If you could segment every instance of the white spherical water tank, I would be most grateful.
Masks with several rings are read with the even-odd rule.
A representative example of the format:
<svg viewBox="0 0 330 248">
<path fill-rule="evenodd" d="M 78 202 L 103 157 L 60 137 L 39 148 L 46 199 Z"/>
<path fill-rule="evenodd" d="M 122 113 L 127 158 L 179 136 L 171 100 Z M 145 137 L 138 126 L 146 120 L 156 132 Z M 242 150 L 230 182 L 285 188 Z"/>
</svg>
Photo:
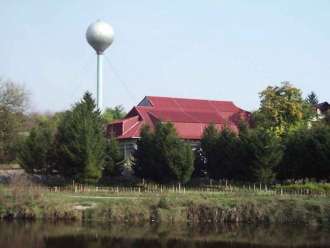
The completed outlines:
<svg viewBox="0 0 330 248">
<path fill-rule="evenodd" d="M 114 37 L 114 33 L 113 29 L 111 25 L 103 21 L 98 20 L 90 25 L 87 30 L 86 33 L 86 38 L 89 44 L 93 47 L 97 54 L 101 54 L 112 44 Z"/>
<path fill-rule="evenodd" d="M 93 48 L 97 54 L 97 106 L 102 113 L 103 109 L 103 83 L 102 62 L 103 52 L 112 44 L 114 37 L 114 33 L 113 29 L 111 25 L 103 21 L 98 20 L 89 26 L 86 32 L 86 38 L 88 42 Z"/>
</svg>

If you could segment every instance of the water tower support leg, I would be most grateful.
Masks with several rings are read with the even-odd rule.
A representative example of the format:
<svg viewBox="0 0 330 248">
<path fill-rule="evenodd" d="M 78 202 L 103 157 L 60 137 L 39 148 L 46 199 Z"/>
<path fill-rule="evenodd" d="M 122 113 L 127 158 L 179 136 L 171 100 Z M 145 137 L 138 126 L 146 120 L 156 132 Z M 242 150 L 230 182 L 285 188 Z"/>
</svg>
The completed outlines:
<svg viewBox="0 0 330 248">
<path fill-rule="evenodd" d="M 102 67 L 103 59 L 102 54 L 97 54 L 97 106 L 102 113 L 103 109 L 103 105 L 102 104 L 103 100 L 102 95 L 103 97 L 103 82 Z"/>
</svg>

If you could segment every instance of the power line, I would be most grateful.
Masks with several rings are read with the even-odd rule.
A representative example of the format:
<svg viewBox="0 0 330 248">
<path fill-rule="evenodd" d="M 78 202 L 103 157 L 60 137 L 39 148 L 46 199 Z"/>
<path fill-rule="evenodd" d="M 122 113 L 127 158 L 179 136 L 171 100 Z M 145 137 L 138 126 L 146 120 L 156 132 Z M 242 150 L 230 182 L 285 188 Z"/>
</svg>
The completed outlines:
<svg viewBox="0 0 330 248">
<path fill-rule="evenodd" d="M 133 92 L 131 91 L 126 83 L 121 77 L 118 71 L 108 58 L 107 56 L 104 56 L 106 62 L 108 63 L 111 70 L 114 74 L 115 76 L 118 80 L 124 87 L 126 91 L 130 97 L 129 99 L 134 106 L 135 102 L 136 104 L 137 98 Z M 133 101 L 132 99 L 134 99 L 134 103 Z"/>
<path fill-rule="evenodd" d="M 80 68 L 80 69 L 75 72 L 77 73 L 75 73 L 72 81 L 70 81 L 70 84 L 73 85 L 73 89 L 70 96 L 71 96 L 72 99 L 77 93 L 78 92 L 85 86 L 85 81 L 82 81 L 81 77 L 84 72 L 86 72 L 87 67 L 89 64 L 90 58 L 92 58 L 88 55 L 89 56 L 85 57 L 84 62 Z"/>
</svg>

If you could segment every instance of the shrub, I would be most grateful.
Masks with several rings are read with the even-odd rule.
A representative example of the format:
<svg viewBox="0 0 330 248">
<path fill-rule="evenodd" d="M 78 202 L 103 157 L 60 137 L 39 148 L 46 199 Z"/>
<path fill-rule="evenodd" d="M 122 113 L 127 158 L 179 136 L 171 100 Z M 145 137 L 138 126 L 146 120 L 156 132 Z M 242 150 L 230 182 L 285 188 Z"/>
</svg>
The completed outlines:
<svg viewBox="0 0 330 248">
<path fill-rule="evenodd" d="M 170 209 L 170 204 L 167 198 L 165 197 L 161 197 L 158 203 L 158 207 L 162 209 Z"/>
</svg>

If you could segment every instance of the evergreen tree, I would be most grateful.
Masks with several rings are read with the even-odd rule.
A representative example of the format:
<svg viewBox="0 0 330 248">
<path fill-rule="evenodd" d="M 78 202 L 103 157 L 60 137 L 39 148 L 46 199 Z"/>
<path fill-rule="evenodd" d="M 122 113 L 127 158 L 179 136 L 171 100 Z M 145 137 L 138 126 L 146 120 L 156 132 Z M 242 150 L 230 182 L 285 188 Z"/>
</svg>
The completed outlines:
<svg viewBox="0 0 330 248">
<path fill-rule="evenodd" d="M 141 138 L 137 144 L 137 150 L 134 156 L 135 158 L 135 162 L 133 169 L 136 176 L 159 182 L 164 182 L 179 181 L 183 183 L 187 182 L 190 178 L 193 171 L 193 155 L 190 146 L 186 144 L 178 138 L 173 124 L 169 123 L 157 123 L 157 124 L 153 133 L 148 127 L 144 127 L 141 132 Z"/>
<path fill-rule="evenodd" d="M 303 128 L 292 133 L 286 138 L 285 145 L 284 156 L 278 170 L 280 179 L 300 179 L 304 178 L 325 179 L 330 180 L 330 128 L 324 125 L 316 125 L 311 128 Z"/>
<path fill-rule="evenodd" d="M 210 178 L 217 179 L 228 179 L 240 181 L 254 181 L 266 183 L 270 182 L 275 178 L 274 170 L 282 158 L 282 149 L 278 139 L 272 132 L 262 129 L 249 129 L 248 126 L 241 123 L 239 135 L 227 128 L 225 128 L 219 132 L 215 129 L 214 124 L 205 129 L 201 142 L 202 150 L 206 160 L 206 167 Z"/>
<path fill-rule="evenodd" d="M 276 175 L 275 170 L 278 165 L 282 159 L 283 153 L 282 147 L 279 139 L 273 132 L 269 131 L 259 128 L 260 129 L 252 129 L 245 133 L 240 135 L 243 147 L 244 154 L 243 159 L 245 162 L 245 168 L 246 180 L 259 182 L 266 183 L 270 183 L 274 180 Z"/>
<path fill-rule="evenodd" d="M 137 142 L 137 149 L 134 155 L 134 159 L 135 161 L 133 165 L 133 169 L 134 173 L 137 177 L 153 180 L 158 180 L 158 176 L 157 178 L 158 173 L 156 173 L 156 167 L 154 164 L 154 153 L 153 155 L 154 149 L 153 140 L 153 136 L 150 130 L 149 126 L 143 126 L 141 130 L 141 137 Z"/>
<path fill-rule="evenodd" d="M 241 154 L 241 143 L 238 135 L 228 128 L 226 126 L 220 133 L 218 140 L 216 144 L 216 148 L 218 152 L 218 175 L 220 178 L 235 179 L 239 179 L 241 175 L 239 171 L 241 167 L 241 161 L 242 163 Z"/>
<path fill-rule="evenodd" d="M 122 168 L 119 164 L 119 162 L 123 161 L 123 156 L 119 148 L 118 141 L 112 136 L 107 140 L 106 145 L 105 160 L 105 164 L 103 172 L 103 176 L 105 177 L 110 176 L 120 176 L 122 172 Z"/>
<path fill-rule="evenodd" d="M 72 108 L 72 110 L 66 112 L 59 125 L 57 134 L 55 138 L 56 155 L 58 167 L 61 174 L 70 179 L 74 179 L 84 183 L 96 183 L 101 176 L 101 172 L 104 166 L 105 160 L 105 140 L 100 112 L 96 107 L 95 103 L 90 93 L 86 92 L 83 99 Z"/>
<path fill-rule="evenodd" d="M 190 179 L 194 169 L 194 158 L 191 146 L 180 141 L 182 143 L 177 145 L 178 150 L 173 149 L 173 153 L 169 156 L 173 155 L 173 159 L 168 159 L 170 168 L 174 176 L 174 180 L 177 181 L 184 183 L 188 182 Z"/>
<path fill-rule="evenodd" d="M 44 174 L 48 174 L 53 172 L 53 168 L 51 158 L 52 147 L 54 135 L 54 130 L 46 123 L 41 123 L 38 127 L 34 128 L 30 131 L 29 136 L 19 145 L 18 154 L 18 161 L 21 166 L 25 171 L 29 173 Z"/>
<path fill-rule="evenodd" d="M 241 157 L 241 146 L 239 138 L 233 131 L 226 127 L 218 133 L 214 125 L 211 125 L 205 129 L 201 142 L 201 146 L 206 159 L 206 166 L 209 177 L 215 179 L 238 179 L 243 175 L 240 172 L 242 166 Z"/>
<path fill-rule="evenodd" d="M 207 128 L 204 129 L 203 134 L 201 140 L 201 156 L 196 156 L 196 159 L 200 159 L 199 163 L 205 163 L 206 171 L 209 176 L 209 177 L 213 178 L 216 173 L 214 168 L 217 168 L 217 160 L 216 145 L 218 138 L 219 134 L 214 124 L 210 124 Z"/>
<path fill-rule="evenodd" d="M 318 99 L 317 95 L 315 94 L 316 93 L 312 91 L 307 97 L 306 102 L 310 104 L 315 107 L 317 106 L 319 102 Z"/>
</svg>

